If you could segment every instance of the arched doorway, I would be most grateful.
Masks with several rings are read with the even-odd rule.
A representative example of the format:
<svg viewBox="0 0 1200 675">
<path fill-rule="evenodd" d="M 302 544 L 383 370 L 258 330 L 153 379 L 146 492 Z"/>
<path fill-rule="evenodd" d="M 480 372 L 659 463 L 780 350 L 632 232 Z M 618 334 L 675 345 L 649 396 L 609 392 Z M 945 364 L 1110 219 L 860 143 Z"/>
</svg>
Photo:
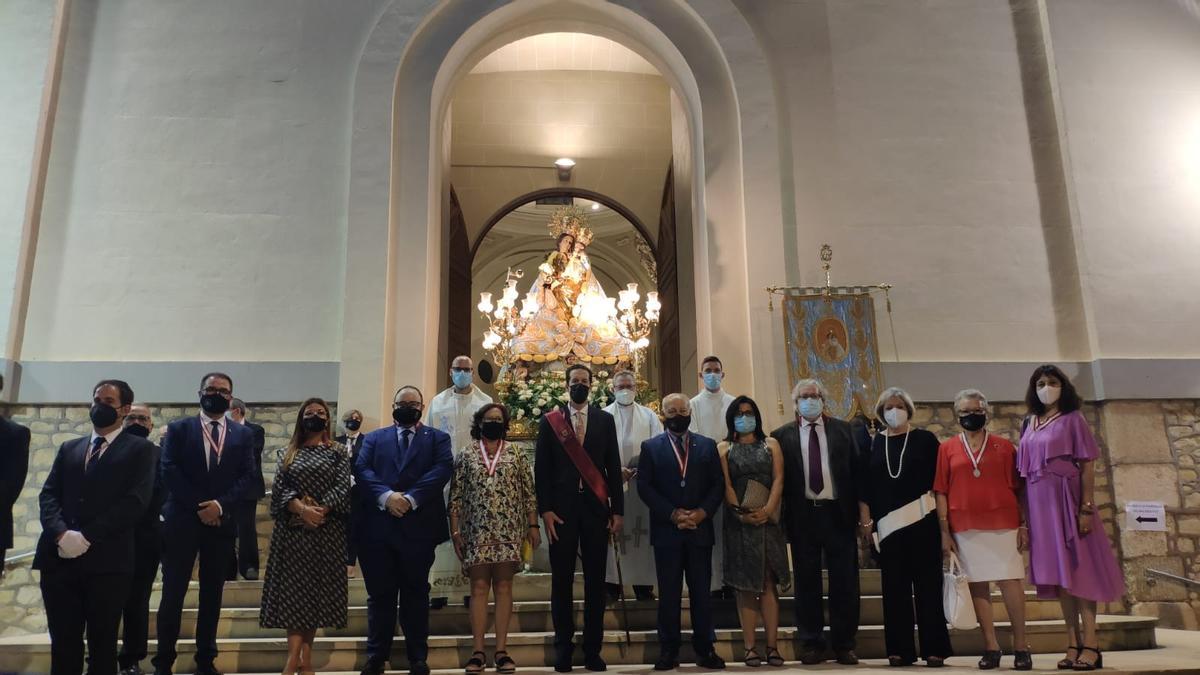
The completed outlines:
<svg viewBox="0 0 1200 675">
<path fill-rule="evenodd" d="M 347 264 L 340 399 L 385 414 L 389 396 L 400 381 L 434 386 L 447 356 L 443 325 L 446 237 L 444 214 L 448 205 L 446 108 L 454 81 L 486 54 L 516 39 L 544 32 L 575 30 L 608 37 L 630 47 L 660 69 L 679 99 L 680 116 L 688 126 L 681 140 L 682 154 L 672 166 L 677 184 L 687 188 L 676 195 L 677 204 L 687 208 L 692 237 L 677 251 L 694 281 L 694 296 L 679 304 L 693 313 L 682 321 L 695 324 L 696 353 L 719 352 L 730 368 L 729 386 L 740 391 L 755 391 L 755 377 L 775 377 L 771 361 L 782 347 L 766 312 L 766 298 L 749 290 L 770 284 L 763 271 L 783 268 L 782 236 L 773 232 L 746 238 L 747 219 L 778 222 L 779 185 L 744 184 L 743 165 L 778 166 L 778 148 L 766 136 L 774 134 L 775 103 L 769 94 L 750 94 L 740 101 L 722 42 L 757 50 L 757 42 L 731 2 L 698 8 L 675 0 L 647 3 L 628 0 L 605 3 L 546 0 L 519 2 L 451 0 L 437 3 L 394 2 L 381 10 L 380 20 L 366 42 L 355 79 L 354 134 L 351 148 L 347 248 L 359 257 Z M 768 78 L 763 59 L 746 58 L 743 50 L 737 62 L 751 77 Z M 393 142 L 381 147 L 380 136 Z"/>
</svg>

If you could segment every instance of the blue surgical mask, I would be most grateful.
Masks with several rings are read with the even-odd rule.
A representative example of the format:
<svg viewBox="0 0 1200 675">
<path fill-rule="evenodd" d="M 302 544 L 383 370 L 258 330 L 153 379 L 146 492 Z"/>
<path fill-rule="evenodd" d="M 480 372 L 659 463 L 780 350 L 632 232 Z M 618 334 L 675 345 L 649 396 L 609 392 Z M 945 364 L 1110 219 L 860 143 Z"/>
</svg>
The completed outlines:
<svg viewBox="0 0 1200 675">
<path fill-rule="evenodd" d="M 753 415 L 739 415 L 734 418 L 734 428 L 739 433 L 749 433 L 755 431 L 757 424 L 757 418 Z"/>
<path fill-rule="evenodd" d="M 820 416 L 823 410 L 823 400 L 819 398 L 804 398 L 799 401 L 797 407 L 798 412 L 803 418 L 811 420 L 815 419 Z"/>
<path fill-rule="evenodd" d="M 721 387 L 722 381 L 722 377 L 720 373 L 714 373 L 710 372 L 708 373 L 704 373 L 702 377 L 706 388 L 710 391 L 718 391 Z"/>
<path fill-rule="evenodd" d="M 473 374 L 469 371 L 459 371 L 451 370 L 451 377 L 455 388 L 464 389 L 472 384 Z"/>
</svg>

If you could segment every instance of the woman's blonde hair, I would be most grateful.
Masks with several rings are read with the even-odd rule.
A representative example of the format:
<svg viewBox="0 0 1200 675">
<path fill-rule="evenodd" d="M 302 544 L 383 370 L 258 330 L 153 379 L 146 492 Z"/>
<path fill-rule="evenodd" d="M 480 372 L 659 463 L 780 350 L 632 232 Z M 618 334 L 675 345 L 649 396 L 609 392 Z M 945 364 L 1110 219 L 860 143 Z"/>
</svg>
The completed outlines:
<svg viewBox="0 0 1200 675">
<path fill-rule="evenodd" d="M 329 405 L 321 398 L 313 397 L 304 401 L 299 408 L 294 429 L 283 459 L 283 469 L 288 469 L 294 460 L 307 434 L 303 427 L 304 412 L 311 404 L 319 404 L 324 410 L 326 414 L 326 427 L 322 434 L 322 441 L 326 444 L 331 443 L 330 426 L 331 421 Z"/>
</svg>

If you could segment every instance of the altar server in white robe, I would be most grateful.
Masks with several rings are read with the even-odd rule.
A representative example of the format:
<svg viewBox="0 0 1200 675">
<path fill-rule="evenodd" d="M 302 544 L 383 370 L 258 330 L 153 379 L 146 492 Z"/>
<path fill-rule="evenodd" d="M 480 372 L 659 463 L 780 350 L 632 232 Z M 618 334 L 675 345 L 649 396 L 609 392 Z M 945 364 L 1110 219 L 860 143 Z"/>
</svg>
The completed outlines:
<svg viewBox="0 0 1200 675">
<path fill-rule="evenodd" d="M 699 376 L 702 382 L 702 390 L 690 401 L 692 418 L 690 429 L 692 433 L 707 437 L 719 443 L 725 439 L 728 434 L 726 422 L 726 412 L 735 397 L 725 392 L 722 385 L 725 374 L 721 360 L 716 355 L 709 355 L 702 362 Z M 723 518 L 715 518 L 713 522 L 716 545 L 713 554 L 712 581 L 714 589 L 720 588 L 724 577 L 723 560 L 723 548 L 720 544 L 723 540 Z"/>
<path fill-rule="evenodd" d="M 492 403 L 491 397 L 481 391 L 473 382 L 473 361 L 469 356 L 461 355 L 453 359 L 450 371 L 452 386 L 437 394 L 431 401 L 427 409 L 424 420 L 427 425 L 444 432 L 451 437 L 453 451 L 456 456 L 462 449 L 471 445 L 470 429 L 475 413 L 485 405 Z M 430 582 L 434 587 L 430 606 L 435 609 L 443 607 L 447 601 L 446 591 L 442 591 L 448 581 L 462 576 L 461 564 L 454 552 L 452 543 L 448 541 L 438 546 L 435 553 L 435 561 L 430 572 Z M 448 483 L 443 498 L 448 499 L 449 487 Z"/>
<path fill-rule="evenodd" d="M 656 577 L 655 563 L 649 537 L 650 519 L 648 506 L 637 496 L 636 472 L 640 456 L 642 442 L 663 433 L 663 426 L 658 416 L 653 410 L 636 403 L 637 390 L 635 373 L 626 369 L 615 374 L 611 381 L 616 402 L 603 410 L 615 418 L 626 495 L 624 521 L 626 525 L 622 534 L 624 541 L 621 558 L 623 581 L 632 587 L 638 600 L 653 600 L 653 588 Z M 618 583 L 615 552 L 610 545 L 608 556 L 607 583 L 613 585 Z"/>
</svg>

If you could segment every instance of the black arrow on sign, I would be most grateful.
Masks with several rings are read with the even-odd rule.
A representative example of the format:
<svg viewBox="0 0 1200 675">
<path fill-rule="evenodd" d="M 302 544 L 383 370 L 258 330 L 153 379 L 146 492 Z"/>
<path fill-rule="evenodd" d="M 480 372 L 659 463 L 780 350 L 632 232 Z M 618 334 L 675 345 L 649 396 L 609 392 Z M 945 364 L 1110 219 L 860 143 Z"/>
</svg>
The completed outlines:
<svg viewBox="0 0 1200 675">
<path fill-rule="evenodd" d="M 1136 522 L 1142 523 L 1151 522 L 1155 523 L 1159 520 L 1155 517 L 1147 517 L 1139 516 L 1135 518 Z"/>
</svg>

